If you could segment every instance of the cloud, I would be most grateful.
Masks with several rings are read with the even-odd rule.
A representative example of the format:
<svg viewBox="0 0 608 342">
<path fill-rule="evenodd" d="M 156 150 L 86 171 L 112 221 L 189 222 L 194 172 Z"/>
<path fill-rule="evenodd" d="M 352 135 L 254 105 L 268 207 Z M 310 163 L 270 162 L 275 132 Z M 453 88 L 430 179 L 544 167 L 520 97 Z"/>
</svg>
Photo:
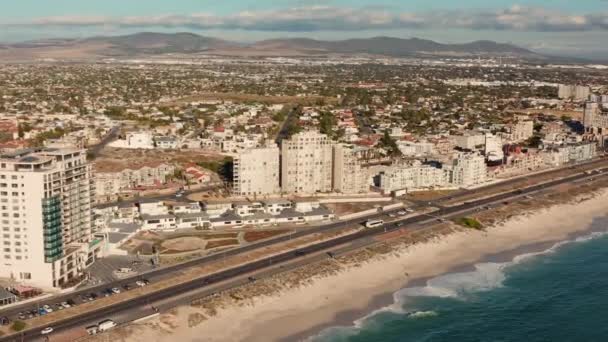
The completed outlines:
<svg viewBox="0 0 608 342">
<path fill-rule="evenodd" d="M 320 4 L 318 5 L 266 11 L 246 11 L 224 16 L 207 13 L 200 13 L 188 15 L 135 16 L 119 17 L 89 16 L 72 16 L 44 17 L 25 22 L 13 22 L 3 26 L 25 26 L 33 28 L 56 27 L 90 27 L 149 28 L 159 27 L 168 28 L 185 28 L 203 30 L 207 29 L 294 32 L 342 31 L 353 31 L 410 28 L 414 29 L 433 28 L 509 31 L 558 32 L 608 30 L 608 13 L 576 14 L 568 14 L 543 8 L 527 7 L 516 5 L 506 9 L 491 11 L 487 10 L 469 11 L 445 11 L 418 13 L 408 12 L 398 12 L 377 6 L 364 8 L 339 7 Z"/>
</svg>

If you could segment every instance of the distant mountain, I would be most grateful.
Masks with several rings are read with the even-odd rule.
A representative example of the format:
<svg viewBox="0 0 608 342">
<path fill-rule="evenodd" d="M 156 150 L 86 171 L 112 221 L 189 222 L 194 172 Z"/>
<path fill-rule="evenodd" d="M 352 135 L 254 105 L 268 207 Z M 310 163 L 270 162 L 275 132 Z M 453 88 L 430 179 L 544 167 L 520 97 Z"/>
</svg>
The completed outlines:
<svg viewBox="0 0 608 342">
<path fill-rule="evenodd" d="M 145 32 L 130 35 L 109 37 L 95 37 L 83 40 L 84 43 L 90 42 L 106 44 L 110 46 L 111 54 L 116 55 L 134 55 L 149 54 L 180 53 L 198 53 L 214 49 L 236 47 L 238 44 L 219 39 L 197 35 L 192 33 L 177 33 L 173 34 Z"/>
<path fill-rule="evenodd" d="M 171 34 L 163 33 L 143 32 L 124 36 L 104 36 L 81 39 L 53 39 L 0 45 L 0 60 L 20 60 L 48 58 L 55 59 L 91 59 L 107 57 L 124 57 L 160 55 L 169 53 L 178 54 L 203 54 L 233 56 L 287 56 L 366 55 L 395 57 L 428 56 L 456 57 L 485 55 L 490 56 L 511 56 L 525 58 L 541 59 L 544 57 L 526 49 L 509 44 L 503 44 L 490 41 L 479 41 L 463 44 L 443 44 L 428 40 L 415 38 L 405 39 L 386 37 L 332 41 L 327 41 L 302 38 L 265 40 L 249 44 L 243 44 L 190 33 L 177 33 Z"/>
<path fill-rule="evenodd" d="M 278 39 L 261 41 L 253 44 L 252 48 L 263 50 L 295 50 L 315 54 L 323 53 L 342 54 L 367 54 L 397 57 L 403 57 L 421 55 L 477 55 L 481 54 L 494 55 L 511 55 L 525 57 L 540 56 L 529 50 L 509 44 L 503 44 L 490 41 L 479 41 L 463 44 L 442 44 L 429 40 L 415 38 L 405 39 L 386 37 L 376 37 L 365 39 L 352 39 L 336 41 L 324 41 L 309 39 Z"/>
</svg>

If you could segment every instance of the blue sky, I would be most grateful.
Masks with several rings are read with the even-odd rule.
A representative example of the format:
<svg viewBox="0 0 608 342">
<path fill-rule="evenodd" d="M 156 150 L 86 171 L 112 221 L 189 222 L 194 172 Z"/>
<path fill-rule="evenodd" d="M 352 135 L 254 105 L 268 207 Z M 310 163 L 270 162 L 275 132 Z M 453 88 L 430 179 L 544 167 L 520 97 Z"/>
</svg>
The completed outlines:
<svg viewBox="0 0 608 342">
<path fill-rule="evenodd" d="M 0 14 L 0 41 L 15 41 L 59 37 L 83 37 L 95 35 L 115 35 L 141 31 L 181 32 L 186 31 L 233 40 L 246 41 L 280 37 L 308 37 L 320 39 L 338 39 L 384 35 L 402 37 L 419 37 L 445 42 L 460 42 L 483 39 L 514 43 L 539 50 L 575 55 L 608 53 L 608 0 L 343 0 L 102 0 L 20 0 L 4 2 Z"/>
</svg>

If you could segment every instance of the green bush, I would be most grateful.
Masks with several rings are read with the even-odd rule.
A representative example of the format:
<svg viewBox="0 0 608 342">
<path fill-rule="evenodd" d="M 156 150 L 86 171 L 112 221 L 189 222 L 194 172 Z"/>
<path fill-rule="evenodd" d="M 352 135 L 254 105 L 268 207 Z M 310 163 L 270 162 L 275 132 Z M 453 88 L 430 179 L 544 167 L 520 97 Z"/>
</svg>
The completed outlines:
<svg viewBox="0 0 608 342">
<path fill-rule="evenodd" d="M 12 324 L 11 328 L 13 331 L 18 332 L 24 330 L 26 327 L 26 323 L 22 321 L 16 321 Z"/>
<path fill-rule="evenodd" d="M 484 227 L 483 226 L 479 221 L 473 218 L 468 217 L 464 217 L 456 220 L 456 223 L 465 227 L 471 228 L 473 229 L 480 230 Z"/>
</svg>

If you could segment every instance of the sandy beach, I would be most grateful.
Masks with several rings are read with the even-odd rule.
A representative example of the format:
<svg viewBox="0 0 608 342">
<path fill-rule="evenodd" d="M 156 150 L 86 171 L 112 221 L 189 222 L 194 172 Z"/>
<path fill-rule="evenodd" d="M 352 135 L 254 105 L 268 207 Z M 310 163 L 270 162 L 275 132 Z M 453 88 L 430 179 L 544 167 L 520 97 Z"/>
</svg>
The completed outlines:
<svg viewBox="0 0 608 342">
<path fill-rule="evenodd" d="M 154 320 L 130 326 L 125 341 L 283 341 L 300 340 L 336 323 L 351 324 L 354 319 L 362 317 L 378 306 L 390 304 L 394 292 L 409 285 L 424 285 L 425 280 L 463 267 L 470 266 L 493 255 L 512 252 L 527 246 L 540 246 L 568 239 L 575 235 L 583 235 L 587 233 L 594 218 L 605 216 L 608 212 L 608 191 L 604 190 L 591 198 L 587 194 L 584 201 L 556 205 L 528 214 L 516 216 L 497 226 L 484 231 L 464 230 L 423 243 L 408 246 L 387 255 L 378 256 L 338 274 L 315 279 L 305 286 L 285 290 L 276 295 L 259 297 L 239 306 L 220 309 L 211 317 L 199 307 L 183 307 Z"/>
</svg>

